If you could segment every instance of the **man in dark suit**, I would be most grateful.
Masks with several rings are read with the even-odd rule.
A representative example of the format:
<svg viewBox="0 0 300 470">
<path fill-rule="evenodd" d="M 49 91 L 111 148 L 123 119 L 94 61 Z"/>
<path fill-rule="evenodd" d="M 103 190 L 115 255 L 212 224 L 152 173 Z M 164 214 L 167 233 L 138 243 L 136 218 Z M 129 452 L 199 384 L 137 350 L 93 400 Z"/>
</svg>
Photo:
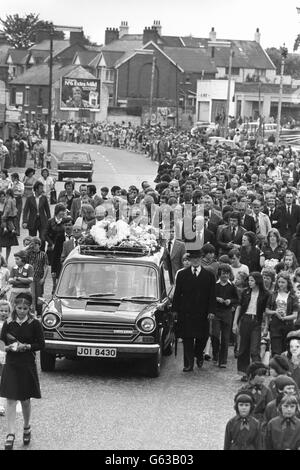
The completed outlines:
<svg viewBox="0 0 300 470">
<path fill-rule="evenodd" d="M 239 212 L 231 212 L 229 218 L 229 226 L 223 228 L 223 230 L 219 233 L 217 241 L 219 248 L 219 255 L 226 254 L 232 249 L 235 248 L 240 248 L 242 244 L 242 240 L 243 234 L 247 231 L 242 227 L 240 225 L 240 216 Z"/>
<path fill-rule="evenodd" d="M 179 240 L 175 239 L 174 232 L 170 232 L 170 238 L 167 242 L 167 246 L 171 267 L 173 282 L 175 279 L 175 277 L 178 270 L 183 268 L 184 267 L 182 259 L 184 254 L 186 253 L 185 243 Z"/>
<path fill-rule="evenodd" d="M 33 187 L 34 194 L 27 198 L 23 212 L 23 228 L 28 230 L 30 236 L 36 236 L 39 230 L 39 237 L 42 242 L 41 249 L 44 250 L 45 244 L 45 234 L 47 226 L 48 219 L 51 217 L 49 205 L 47 198 L 43 193 L 43 189 L 44 187 L 42 182 L 37 181 Z"/>
<path fill-rule="evenodd" d="M 89 185 L 88 186 L 88 195 L 91 201 L 91 205 L 95 208 L 99 205 L 102 204 L 103 200 L 100 196 L 97 195 L 97 190 L 95 185 L 91 184 Z"/>
<path fill-rule="evenodd" d="M 209 336 L 209 320 L 214 316 L 216 300 L 215 293 L 215 275 L 201 266 L 201 250 L 195 250 L 190 252 L 190 267 L 181 270 L 177 273 L 175 289 L 172 308 L 177 315 L 177 335 L 183 339 L 184 359 L 184 372 L 192 371 L 194 366 L 194 357 L 196 357 L 197 365 L 200 369 L 203 364 L 203 352 Z"/>
<path fill-rule="evenodd" d="M 276 207 L 276 200 L 272 193 L 268 193 L 265 198 L 266 202 L 265 208 L 264 206 L 263 212 L 268 215 L 271 223 L 272 228 L 275 228 L 281 232 L 281 228 L 280 224 L 282 216 L 282 211 L 280 207 Z"/>
<path fill-rule="evenodd" d="M 73 199 L 71 206 L 70 212 L 73 222 L 73 224 L 80 215 L 81 210 L 81 206 L 84 200 L 88 198 L 88 204 L 90 200 L 88 197 L 88 189 L 86 184 L 81 184 L 79 188 L 80 196 L 81 197 Z"/>
<path fill-rule="evenodd" d="M 239 212 L 241 218 L 240 222 L 240 226 L 244 228 L 246 231 L 250 231 L 254 233 L 256 233 L 256 228 L 255 221 L 253 217 L 246 213 L 247 205 L 248 204 L 244 202 L 240 202 L 237 208 Z"/>
<path fill-rule="evenodd" d="M 72 228 L 72 235 L 69 240 L 65 241 L 64 240 L 63 247 L 61 257 L 61 261 L 62 265 L 63 263 L 67 257 L 71 252 L 78 244 L 78 240 L 79 240 L 82 234 L 82 230 L 81 226 L 75 224 Z"/>
<path fill-rule="evenodd" d="M 284 198 L 284 203 L 281 207 L 281 214 L 280 223 L 281 233 L 280 231 L 281 236 L 287 239 L 289 244 L 290 243 L 292 236 L 296 231 L 296 227 L 299 222 L 300 224 L 300 206 L 293 203 L 294 197 L 293 192 L 287 191 Z"/>
</svg>

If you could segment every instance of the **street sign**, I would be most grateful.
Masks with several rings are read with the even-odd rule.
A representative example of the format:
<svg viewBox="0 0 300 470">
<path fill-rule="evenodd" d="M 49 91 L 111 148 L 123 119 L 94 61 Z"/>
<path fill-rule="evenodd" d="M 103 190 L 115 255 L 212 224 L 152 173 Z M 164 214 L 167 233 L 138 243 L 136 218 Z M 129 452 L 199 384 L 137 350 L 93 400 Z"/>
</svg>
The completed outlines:
<svg viewBox="0 0 300 470">
<path fill-rule="evenodd" d="M 17 123 L 21 121 L 21 111 L 19 110 L 6 110 L 5 117 L 5 122 L 10 123 Z"/>
</svg>

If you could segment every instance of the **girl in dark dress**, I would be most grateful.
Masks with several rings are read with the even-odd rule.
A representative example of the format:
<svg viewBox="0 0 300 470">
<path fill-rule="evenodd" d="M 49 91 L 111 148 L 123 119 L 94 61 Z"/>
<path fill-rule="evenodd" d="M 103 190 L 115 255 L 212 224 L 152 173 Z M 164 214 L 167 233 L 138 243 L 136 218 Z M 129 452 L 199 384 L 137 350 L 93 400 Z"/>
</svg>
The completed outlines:
<svg viewBox="0 0 300 470">
<path fill-rule="evenodd" d="M 32 300 L 31 294 L 25 293 L 20 293 L 15 300 L 15 307 L 9 319 L 4 322 L 1 333 L 1 340 L 5 343 L 7 355 L 1 378 L 0 391 L 0 396 L 7 399 L 7 409 L 8 431 L 5 443 L 5 450 L 12 450 L 14 445 L 15 435 L 16 409 L 17 401 L 21 401 L 22 411 L 24 420 L 23 441 L 24 445 L 30 444 L 31 434 L 30 420 L 31 414 L 31 398 L 41 398 L 40 388 L 35 359 L 35 351 L 43 349 L 45 344 L 42 326 L 40 322 L 34 318 L 30 311 Z"/>
<path fill-rule="evenodd" d="M 48 244 L 48 248 L 47 252 L 49 263 L 51 267 L 51 271 L 53 283 L 52 293 L 54 293 L 56 285 L 57 280 L 59 276 L 61 269 L 61 262 L 60 260 L 65 239 L 65 228 L 63 222 L 65 218 L 66 208 L 64 204 L 59 203 L 55 206 L 54 213 L 54 217 L 49 219 L 46 232 L 46 240 Z"/>
<path fill-rule="evenodd" d="M 260 259 L 260 249 L 256 245 L 256 236 L 252 231 L 248 231 L 243 234 L 242 241 L 242 245 L 240 253 L 241 254 L 240 261 L 243 264 L 247 265 L 249 269 L 249 272 L 261 272 Z"/>
</svg>

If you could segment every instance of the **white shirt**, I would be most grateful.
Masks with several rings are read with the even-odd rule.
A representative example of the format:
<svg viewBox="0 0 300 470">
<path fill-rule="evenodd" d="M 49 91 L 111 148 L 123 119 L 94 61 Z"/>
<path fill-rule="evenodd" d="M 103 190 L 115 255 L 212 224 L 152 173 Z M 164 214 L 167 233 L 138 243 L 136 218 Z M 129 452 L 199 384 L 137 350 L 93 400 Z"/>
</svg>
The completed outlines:
<svg viewBox="0 0 300 470">
<path fill-rule="evenodd" d="M 28 316 L 26 314 L 26 317 L 22 320 L 20 320 L 17 316 L 15 321 L 20 325 L 21 325 L 27 321 L 28 320 Z"/>
<path fill-rule="evenodd" d="M 259 291 L 252 291 L 250 300 L 246 313 L 248 315 L 256 315 L 257 311 L 257 301 L 259 293 Z"/>
<path fill-rule="evenodd" d="M 191 266 L 191 267 L 192 272 L 193 276 L 196 268 L 196 274 L 197 278 L 199 274 L 200 274 L 201 270 L 201 265 L 200 265 L 197 267 Z"/>
</svg>

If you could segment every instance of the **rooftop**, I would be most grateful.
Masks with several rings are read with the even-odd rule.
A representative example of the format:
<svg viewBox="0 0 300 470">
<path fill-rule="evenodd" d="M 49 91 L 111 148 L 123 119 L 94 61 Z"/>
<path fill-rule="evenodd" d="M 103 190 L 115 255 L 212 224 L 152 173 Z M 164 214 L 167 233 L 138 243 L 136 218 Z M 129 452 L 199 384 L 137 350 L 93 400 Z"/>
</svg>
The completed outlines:
<svg viewBox="0 0 300 470">
<path fill-rule="evenodd" d="M 45 85 L 49 85 L 49 68 L 47 64 L 43 64 L 34 66 L 27 70 L 21 75 L 10 82 L 13 85 Z M 70 78 L 80 78 L 95 79 L 95 76 L 80 66 L 72 65 L 68 65 L 63 67 L 57 64 L 54 64 L 53 69 L 53 84 L 61 78 L 61 77 L 66 76 Z"/>
</svg>

